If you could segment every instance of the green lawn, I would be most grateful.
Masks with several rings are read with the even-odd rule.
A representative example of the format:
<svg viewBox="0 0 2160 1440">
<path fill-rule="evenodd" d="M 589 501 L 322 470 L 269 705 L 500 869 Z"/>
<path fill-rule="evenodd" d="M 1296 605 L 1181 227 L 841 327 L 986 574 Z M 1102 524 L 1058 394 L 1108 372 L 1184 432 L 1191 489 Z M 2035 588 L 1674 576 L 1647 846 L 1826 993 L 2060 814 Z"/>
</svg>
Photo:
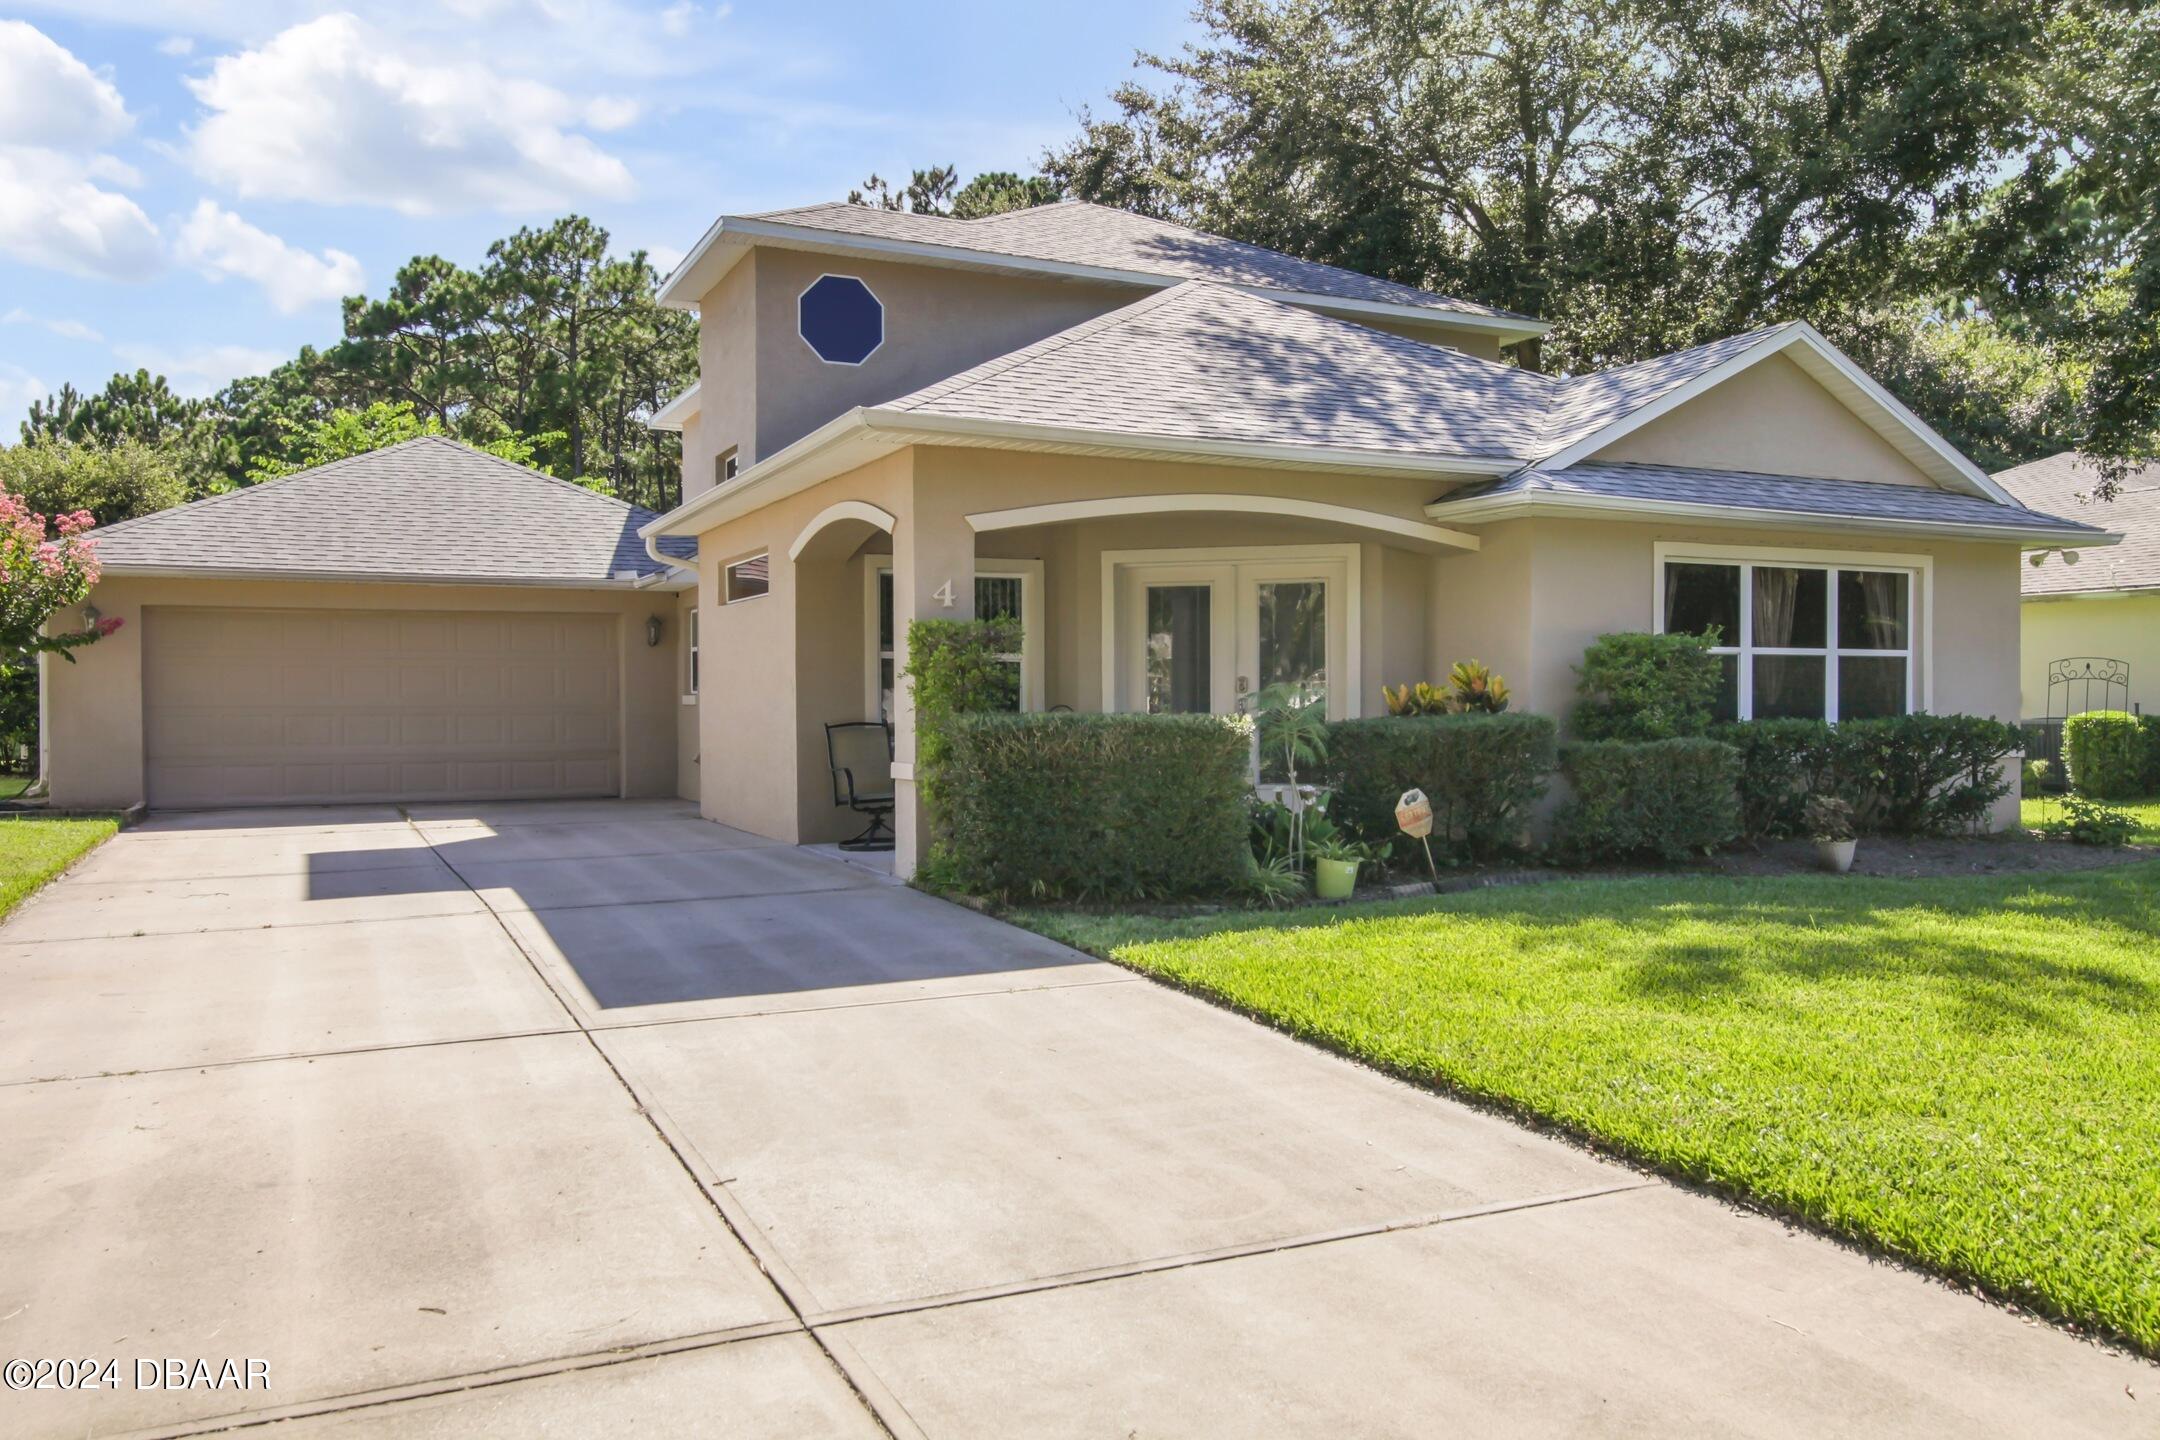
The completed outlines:
<svg viewBox="0 0 2160 1440">
<path fill-rule="evenodd" d="M 2130 812 L 2139 821 L 2139 829 L 2132 837 L 2132 842 L 2139 844 L 2160 844 L 2160 797 L 2146 800 L 2102 802 L 2110 807 Z M 2021 823 L 2028 828 L 2036 826 L 2045 818 L 2063 818 L 2061 797 L 2023 799 L 2021 803 Z"/>
<path fill-rule="evenodd" d="M 26 817 L 0 819 L 0 917 L 4 917 L 21 901 L 74 860 L 115 833 L 118 823 L 111 819 L 68 820 Z"/>
<path fill-rule="evenodd" d="M 31 777 L 0 775 L 0 800 L 9 800 L 21 794 L 31 782 Z"/>
<path fill-rule="evenodd" d="M 2160 1355 L 2160 861 L 2062 876 L 1936 880 L 1662 878 L 1563 882 L 1293 915 L 1239 914 L 1176 920 L 1021 911 L 1017 922 L 1253 1012 L 1289 1030 L 1401 1073 L 1555 1122 L 1671 1172 L 1745 1195 L 2054 1313 L 2109 1329 Z"/>
</svg>

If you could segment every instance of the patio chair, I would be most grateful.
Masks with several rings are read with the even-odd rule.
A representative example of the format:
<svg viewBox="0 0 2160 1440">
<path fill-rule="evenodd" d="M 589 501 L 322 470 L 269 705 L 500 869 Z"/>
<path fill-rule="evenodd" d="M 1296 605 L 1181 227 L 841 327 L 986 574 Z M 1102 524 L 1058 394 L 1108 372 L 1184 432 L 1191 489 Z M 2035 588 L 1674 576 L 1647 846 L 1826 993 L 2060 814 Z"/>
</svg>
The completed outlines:
<svg viewBox="0 0 2160 1440">
<path fill-rule="evenodd" d="M 894 848 L 894 834 L 887 825 L 896 804 L 892 774 L 893 740 L 891 726 L 879 721 L 827 723 L 825 727 L 835 805 L 869 817 L 869 826 L 859 834 L 840 843 L 840 849 L 851 851 L 887 851 Z"/>
</svg>

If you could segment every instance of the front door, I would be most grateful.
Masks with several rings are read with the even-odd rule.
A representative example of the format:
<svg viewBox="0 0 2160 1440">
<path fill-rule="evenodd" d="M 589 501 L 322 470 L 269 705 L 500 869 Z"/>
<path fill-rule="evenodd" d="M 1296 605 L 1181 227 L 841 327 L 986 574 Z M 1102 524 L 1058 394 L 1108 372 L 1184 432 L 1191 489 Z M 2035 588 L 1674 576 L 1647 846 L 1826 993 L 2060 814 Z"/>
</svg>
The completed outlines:
<svg viewBox="0 0 2160 1440">
<path fill-rule="evenodd" d="M 1278 683 L 1294 684 L 1325 697 L 1331 719 L 1351 714 L 1342 681 L 1343 658 L 1347 653 L 1347 561 L 1333 556 L 1306 558 L 1253 558 L 1201 563 L 1137 561 L 1116 566 L 1116 693 L 1109 709 L 1155 713 L 1229 713 L 1251 709 L 1261 691 Z"/>
</svg>

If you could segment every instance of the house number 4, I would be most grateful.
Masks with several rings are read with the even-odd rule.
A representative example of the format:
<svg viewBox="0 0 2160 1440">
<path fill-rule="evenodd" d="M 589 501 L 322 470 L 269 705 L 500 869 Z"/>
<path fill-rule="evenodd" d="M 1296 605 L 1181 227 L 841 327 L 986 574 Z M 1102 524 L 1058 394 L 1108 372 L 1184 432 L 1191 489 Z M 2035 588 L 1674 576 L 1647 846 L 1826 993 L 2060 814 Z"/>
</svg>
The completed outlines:
<svg viewBox="0 0 2160 1440">
<path fill-rule="evenodd" d="M 933 593 L 932 598 L 938 603 L 941 608 L 953 608 L 955 603 L 955 594 L 953 580 L 949 579 Z"/>
</svg>

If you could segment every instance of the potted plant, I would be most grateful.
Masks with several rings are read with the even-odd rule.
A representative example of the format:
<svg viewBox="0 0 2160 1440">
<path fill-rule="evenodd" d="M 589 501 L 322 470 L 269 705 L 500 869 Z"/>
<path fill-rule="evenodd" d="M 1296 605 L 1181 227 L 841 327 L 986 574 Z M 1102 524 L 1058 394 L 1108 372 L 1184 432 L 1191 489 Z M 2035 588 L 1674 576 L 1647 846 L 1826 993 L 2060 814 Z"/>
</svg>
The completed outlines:
<svg viewBox="0 0 2160 1440">
<path fill-rule="evenodd" d="M 1361 865 L 1374 857 L 1372 849 L 1335 831 L 1324 837 L 1308 836 L 1307 851 L 1313 857 L 1315 872 L 1315 893 L 1321 900 L 1346 900 L 1352 897 Z"/>
<path fill-rule="evenodd" d="M 1853 809 L 1847 801 L 1834 796 L 1817 794 L 1810 797 L 1805 806 L 1804 817 L 1810 835 L 1815 842 L 1820 862 L 1824 868 L 1834 873 L 1846 873 L 1852 865 L 1856 843 Z"/>
</svg>

